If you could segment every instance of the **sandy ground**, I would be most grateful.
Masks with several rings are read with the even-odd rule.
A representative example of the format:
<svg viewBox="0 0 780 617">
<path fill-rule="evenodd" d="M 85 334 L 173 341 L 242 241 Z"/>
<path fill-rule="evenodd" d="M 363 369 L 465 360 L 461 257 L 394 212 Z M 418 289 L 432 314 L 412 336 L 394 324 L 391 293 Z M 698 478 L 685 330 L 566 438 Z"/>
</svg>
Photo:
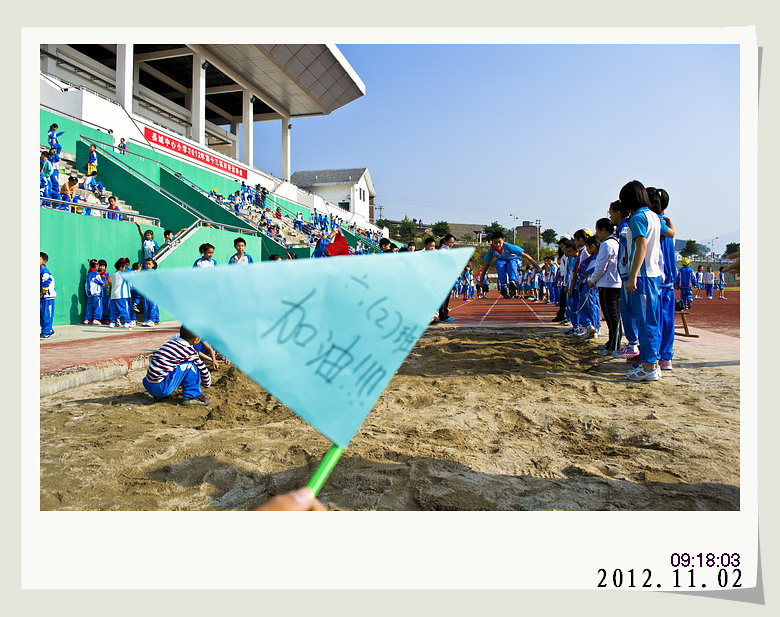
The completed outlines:
<svg viewBox="0 0 780 617">
<path fill-rule="evenodd" d="M 319 496 L 329 509 L 357 510 L 739 510 L 739 371 L 704 366 L 678 353 L 675 370 L 656 383 L 628 383 L 625 379 L 626 362 L 597 356 L 596 341 L 581 341 L 547 329 L 477 329 L 430 330 L 418 343 L 364 423 Z M 215 399 L 210 407 L 181 406 L 178 398 L 154 404 L 141 385 L 142 372 L 64 391 L 41 399 L 41 510 L 231 510 L 251 508 L 273 495 L 304 485 L 329 445 L 328 441 L 233 367 L 220 367 L 208 395 Z"/>
</svg>

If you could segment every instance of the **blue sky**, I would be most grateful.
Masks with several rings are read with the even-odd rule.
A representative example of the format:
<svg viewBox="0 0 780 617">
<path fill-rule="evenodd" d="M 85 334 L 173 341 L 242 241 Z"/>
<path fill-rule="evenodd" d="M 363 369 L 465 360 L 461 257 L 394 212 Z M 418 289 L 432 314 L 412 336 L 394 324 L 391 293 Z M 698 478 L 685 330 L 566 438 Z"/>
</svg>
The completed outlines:
<svg viewBox="0 0 780 617">
<path fill-rule="evenodd" d="M 569 233 L 602 217 L 624 183 L 636 178 L 648 186 L 664 187 L 670 194 L 669 214 L 678 228 L 678 238 L 692 238 L 705 244 L 717 236 L 715 251 L 722 251 L 727 241 L 739 241 L 739 48 L 735 45 L 338 45 L 366 85 L 366 96 L 324 117 L 294 119 L 292 137 L 292 171 L 368 166 L 385 217 L 486 224 L 496 220 L 510 228 L 515 214 L 520 220 L 542 219 L 542 227 Z M 275 122 L 255 125 L 255 165 L 279 175 L 279 124 Z"/>
</svg>

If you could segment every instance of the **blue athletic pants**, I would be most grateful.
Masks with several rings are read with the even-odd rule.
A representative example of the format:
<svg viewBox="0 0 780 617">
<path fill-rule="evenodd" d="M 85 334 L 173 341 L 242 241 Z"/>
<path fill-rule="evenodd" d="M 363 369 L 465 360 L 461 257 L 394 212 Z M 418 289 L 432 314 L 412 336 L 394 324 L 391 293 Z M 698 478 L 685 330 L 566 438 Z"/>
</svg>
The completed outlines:
<svg viewBox="0 0 780 617">
<path fill-rule="evenodd" d="M 673 285 L 661 286 L 661 331 L 660 358 L 664 360 L 670 360 L 674 357 L 673 349 L 675 334 L 675 308 L 676 300 Z"/>
<path fill-rule="evenodd" d="M 637 289 L 627 294 L 634 315 L 640 346 L 640 361 L 644 363 L 656 364 L 660 356 L 661 334 L 661 292 L 660 283 L 661 277 L 637 277 Z"/>
<path fill-rule="evenodd" d="M 638 333 L 632 305 L 625 290 L 626 280 L 623 280 L 623 286 L 621 287 L 620 306 L 620 313 L 623 329 L 623 334 L 626 338 L 629 345 L 636 346 L 639 341 L 639 337 Z"/>
<path fill-rule="evenodd" d="M 103 311 L 102 302 L 102 295 L 94 295 L 92 296 L 87 296 L 86 308 L 84 320 L 89 321 L 96 320 L 101 321 Z"/>
<path fill-rule="evenodd" d="M 496 260 L 496 269 L 498 277 L 498 285 L 499 291 L 505 287 L 508 286 L 509 282 L 514 281 L 516 285 L 518 282 L 518 270 L 519 260 L 505 260 Z"/>
<path fill-rule="evenodd" d="M 54 308 L 55 298 L 46 298 L 40 300 L 40 318 L 41 334 L 50 334 L 54 333 L 53 326 Z"/>
<path fill-rule="evenodd" d="M 145 376 L 142 381 L 142 383 L 149 394 L 157 398 L 165 397 L 171 395 L 180 385 L 182 388 L 182 395 L 185 399 L 196 398 L 202 394 L 200 386 L 200 372 L 193 362 L 183 362 L 167 375 L 161 383 L 150 383 Z"/>
</svg>

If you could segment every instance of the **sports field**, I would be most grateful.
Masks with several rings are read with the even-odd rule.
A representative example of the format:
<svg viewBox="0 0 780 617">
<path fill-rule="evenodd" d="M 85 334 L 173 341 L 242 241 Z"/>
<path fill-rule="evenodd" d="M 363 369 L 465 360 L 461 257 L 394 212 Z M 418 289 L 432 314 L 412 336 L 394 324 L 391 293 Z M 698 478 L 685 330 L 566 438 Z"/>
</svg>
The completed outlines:
<svg viewBox="0 0 780 617">
<path fill-rule="evenodd" d="M 452 323 L 430 326 L 372 410 L 320 495 L 327 508 L 351 510 L 730 510 L 739 509 L 739 370 L 734 356 L 712 357 L 710 350 L 737 349 L 739 292 L 728 292 L 728 300 L 696 301 L 689 322 L 702 337 L 678 341 L 674 368 L 655 383 L 627 383 L 625 362 L 597 355 L 597 345 L 605 339 L 582 340 L 563 334 L 563 327 L 550 323 L 556 307 L 517 299 L 499 299 L 493 290 L 488 298 L 471 302 L 451 301 Z M 41 397 L 41 508 L 45 510 L 244 510 L 305 483 L 329 445 L 326 439 L 233 367 L 220 367 L 208 392 L 214 401 L 210 407 L 184 407 L 176 400 L 154 403 L 141 386 L 143 371 Z"/>
</svg>

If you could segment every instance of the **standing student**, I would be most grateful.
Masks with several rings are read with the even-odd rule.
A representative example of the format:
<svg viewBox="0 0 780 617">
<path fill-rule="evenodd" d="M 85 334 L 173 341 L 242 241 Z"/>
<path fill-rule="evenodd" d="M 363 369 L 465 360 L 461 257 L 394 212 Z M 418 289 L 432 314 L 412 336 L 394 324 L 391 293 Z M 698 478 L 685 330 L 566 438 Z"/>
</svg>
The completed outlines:
<svg viewBox="0 0 780 617">
<path fill-rule="evenodd" d="M 505 242 L 503 233 L 499 231 L 493 233 L 491 239 L 491 245 L 484 257 L 485 266 L 482 275 L 482 281 L 486 278 L 491 265 L 494 259 L 496 271 L 498 275 L 498 290 L 504 298 L 515 297 L 517 293 L 519 267 L 523 260 L 529 262 L 535 269 L 539 268 L 538 263 L 525 252 L 521 247 Z"/>
<path fill-rule="evenodd" d="M 615 235 L 618 240 L 618 273 L 621 280 L 621 290 L 619 307 L 623 334 L 627 340 L 627 344 L 611 354 L 614 358 L 633 358 L 639 354 L 639 338 L 632 305 L 629 301 L 626 286 L 630 270 L 630 249 L 628 235 L 629 229 L 630 211 L 617 199 L 611 203 L 608 211 L 610 220 L 615 226 Z"/>
<path fill-rule="evenodd" d="M 454 321 L 454 318 L 450 317 L 448 307 L 450 298 L 450 294 L 448 294 L 441 306 L 438 313 L 439 322 L 450 322 Z M 447 234 L 441 238 L 440 243 L 439 250 L 449 250 L 455 245 L 455 237 L 451 234 Z"/>
<path fill-rule="evenodd" d="M 60 143 L 58 141 L 58 137 L 62 135 L 65 131 L 57 131 L 58 127 L 59 128 L 57 124 L 51 124 L 49 129 L 47 138 L 49 146 L 55 149 L 57 154 L 60 153 L 62 148 Z"/>
<path fill-rule="evenodd" d="M 237 251 L 229 260 L 229 265 L 239 264 L 240 265 L 244 265 L 254 263 L 253 257 L 245 252 L 246 243 L 243 237 L 239 237 L 234 240 L 234 247 Z"/>
<path fill-rule="evenodd" d="M 620 315 L 620 300 L 622 283 L 618 270 L 619 243 L 615 233 L 615 226 L 609 218 L 600 218 L 595 225 L 596 235 L 600 241 L 599 249 L 593 272 L 588 281 L 591 288 L 595 287 L 599 296 L 599 303 L 604 314 L 608 330 L 608 340 L 600 354 L 605 356 L 619 350 L 622 333 Z"/>
<path fill-rule="evenodd" d="M 696 290 L 695 294 L 694 299 L 699 299 L 700 295 L 700 291 L 704 291 L 704 275 L 703 266 L 699 265 L 695 274 L 696 280 Z"/>
<path fill-rule="evenodd" d="M 675 337 L 675 317 L 676 303 L 674 285 L 677 276 L 676 265 L 676 256 L 674 242 L 675 229 L 672 220 L 665 214 L 668 208 L 669 198 L 668 192 L 661 188 L 648 187 L 647 191 L 652 211 L 656 213 L 659 217 L 661 235 L 659 240 L 662 260 L 662 275 L 660 303 L 661 319 L 661 342 L 659 351 L 660 355 L 659 365 L 661 370 L 672 370 L 673 349 Z"/>
<path fill-rule="evenodd" d="M 154 239 L 154 233 L 152 229 L 143 230 L 140 223 L 136 222 L 137 227 L 142 240 L 142 250 L 144 259 L 153 258 L 159 249 L 157 242 Z"/>
<path fill-rule="evenodd" d="M 680 300 L 685 309 L 689 309 L 692 305 L 693 295 L 692 291 L 696 284 L 695 274 L 690 266 L 690 260 L 684 257 L 681 261 L 682 266 L 678 272 L 675 283 L 675 287 L 680 290 Z"/>
<path fill-rule="evenodd" d="M 40 251 L 40 326 L 41 330 L 40 335 L 40 339 L 48 339 L 54 334 L 53 325 L 54 311 L 56 294 L 54 278 L 47 266 L 49 258 L 46 253 Z"/>
<path fill-rule="evenodd" d="M 98 260 L 94 259 L 90 259 L 85 286 L 85 290 L 87 297 L 84 324 L 100 325 L 103 311 L 102 300 L 107 277 L 104 270 L 102 273 L 98 271 Z"/>
<path fill-rule="evenodd" d="M 217 263 L 213 256 L 215 250 L 213 245 L 209 243 L 200 244 L 199 251 L 202 256 L 193 263 L 193 268 L 215 267 Z"/>
<path fill-rule="evenodd" d="M 124 321 L 124 327 L 129 328 L 135 327 L 136 323 L 132 316 L 133 311 L 130 305 L 131 293 L 131 289 L 129 283 L 124 279 L 124 275 L 130 263 L 129 257 L 121 257 L 115 264 L 116 270 L 111 279 L 109 327 L 118 327 L 122 325 L 122 321 Z"/>
<path fill-rule="evenodd" d="M 658 362 L 660 358 L 661 328 L 660 299 L 663 273 L 660 243 L 661 227 L 659 218 L 650 208 L 650 202 L 646 189 L 641 182 L 634 180 L 623 186 L 618 197 L 631 214 L 628 229 L 630 273 L 625 285 L 628 299 L 632 306 L 640 343 L 640 366 L 627 372 L 627 378 L 632 381 L 656 381 L 662 376 Z"/>
<path fill-rule="evenodd" d="M 95 144 L 91 144 L 89 148 L 89 153 L 88 160 L 86 165 L 86 169 L 87 175 L 91 175 L 93 172 L 97 172 L 98 157 Z"/>
<path fill-rule="evenodd" d="M 120 138 L 120 141 L 117 146 L 118 150 L 121 155 L 126 155 L 127 148 L 127 144 L 125 140 L 125 138 Z"/>
<path fill-rule="evenodd" d="M 98 272 L 105 281 L 102 292 L 101 302 L 102 306 L 102 314 L 100 318 L 102 324 L 109 324 L 110 308 L 110 295 L 111 277 L 107 270 L 107 264 L 106 260 L 100 259 L 98 262 Z"/>
<path fill-rule="evenodd" d="M 717 282 L 719 293 L 719 299 L 726 299 L 725 292 L 725 278 L 724 267 L 720 267 L 719 269 Z"/>
<path fill-rule="evenodd" d="M 160 319 L 159 314 L 159 308 L 157 304 L 147 297 L 143 295 L 144 317 L 143 326 L 148 327 L 152 327 L 159 323 Z M 147 258 L 144 263 L 144 270 L 157 270 L 157 262 L 152 258 Z"/>
<path fill-rule="evenodd" d="M 712 266 L 707 266 L 707 270 L 703 275 L 704 288 L 707 299 L 712 299 L 713 295 L 715 280 L 715 275 Z"/>
<path fill-rule="evenodd" d="M 600 317 L 601 311 L 598 296 L 598 290 L 593 286 L 589 285 L 589 280 L 594 271 L 600 243 L 598 236 L 590 235 L 585 238 L 584 250 L 576 269 L 576 283 L 580 305 L 579 310 L 581 327 L 574 333 L 579 337 L 592 338 L 600 334 Z"/>
<path fill-rule="evenodd" d="M 578 230 L 573 234 L 573 238 L 576 248 L 576 255 L 573 260 L 571 274 L 571 283 L 568 287 L 568 296 L 567 301 L 569 318 L 572 326 L 566 333 L 582 335 L 586 330 L 586 326 L 584 316 L 582 312 L 586 304 L 585 299 L 581 294 L 587 291 L 587 287 L 578 284 L 580 281 L 577 274 L 581 260 L 587 258 L 587 252 L 585 249 L 585 240 L 593 234 L 589 230 L 584 228 Z"/>
</svg>

